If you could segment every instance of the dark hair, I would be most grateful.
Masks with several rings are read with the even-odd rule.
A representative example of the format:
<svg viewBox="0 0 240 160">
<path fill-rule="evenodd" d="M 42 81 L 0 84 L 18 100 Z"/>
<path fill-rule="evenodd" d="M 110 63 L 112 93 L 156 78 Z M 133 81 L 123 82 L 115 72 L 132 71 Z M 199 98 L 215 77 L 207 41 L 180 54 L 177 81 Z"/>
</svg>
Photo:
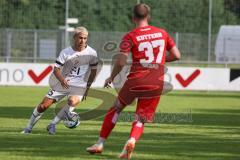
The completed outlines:
<svg viewBox="0 0 240 160">
<path fill-rule="evenodd" d="M 143 3 L 141 3 L 136 5 L 135 4 L 133 11 L 133 16 L 138 19 L 140 19 L 140 20 L 145 18 L 149 16 L 150 12 L 150 7 L 147 5 Z"/>
</svg>

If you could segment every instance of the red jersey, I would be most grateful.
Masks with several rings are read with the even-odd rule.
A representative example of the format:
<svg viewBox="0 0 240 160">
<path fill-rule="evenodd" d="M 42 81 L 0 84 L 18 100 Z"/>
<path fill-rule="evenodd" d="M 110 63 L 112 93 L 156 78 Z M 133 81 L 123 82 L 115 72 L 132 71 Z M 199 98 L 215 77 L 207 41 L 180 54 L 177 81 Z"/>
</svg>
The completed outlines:
<svg viewBox="0 0 240 160">
<path fill-rule="evenodd" d="M 175 45 L 174 41 L 164 29 L 159 28 L 152 26 L 147 26 L 143 27 L 140 27 L 136 28 L 125 35 L 124 36 L 120 44 L 120 52 L 128 54 L 131 52 L 132 54 L 132 60 L 133 64 L 140 64 L 141 67 L 145 67 L 149 65 L 147 64 L 152 64 L 156 63 L 162 65 L 164 65 L 165 62 L 166 50 L 168 51 L 172 49 Z"/>
<path fill-rule="evenodd" d="M 165 30 L 152 26 L 142 27 L 136 28 L 124 36 L 120 45 L 120 51 L 125 54 L 129 54 L 132 53 L 132 60 L 131 69 L 123 86 L 119 92 L 118 98 L 121 104 L 128 105 L 132 103 L 135 98 L 138 98 L 138 103 L 136 111 L 137 115 L 141 117 L 142 120 L 151 121 L 161 96 L 168 88 L 164 89 L 164 74 L 165 70 L 164 66 L 166 54 L 166 52 L 172 49 L 175 45 L 174 41 L 168 34 Z"/>
</svg>

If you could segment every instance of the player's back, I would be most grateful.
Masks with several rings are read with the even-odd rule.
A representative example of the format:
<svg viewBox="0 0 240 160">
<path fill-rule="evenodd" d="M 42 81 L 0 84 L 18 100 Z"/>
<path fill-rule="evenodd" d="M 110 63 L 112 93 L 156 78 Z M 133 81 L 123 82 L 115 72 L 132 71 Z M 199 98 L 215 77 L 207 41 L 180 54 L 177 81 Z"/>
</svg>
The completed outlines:
<svg viewBox="0 0 240 160">
<path fill-rule="evenodd" d="M 130 32 L 125 35 L 122 41 L 120 48 L 123 54 L 127 54 L 132 53 L 132 63 L 130 73 L 128 74 L 127 79 L 124 84 L 120 91 L 120 97 L 124 104 L 131 104 L 133 97 L 159 97 L 163 90 L 164 78 L 164 71 L 165 71 L 164 67 L 166 52 L 172 49 L 175 45 L 172 39 L 165 30 L 152 26 L 142 27 L 136 28 Z"/>
<path fill-rule="evenodd" d="M 138 64 L 144 67 L 149 66 L 149 64 L 155 64 L 164 65 L 165 61 L 166 50 L 170 50 L 173 46 L 175 46 L 174 42 L 172 39 L 164 29 L 159 28 L 152 26 L 144 26 L 146 27 L 142 27 L 136 28 L 124 36 L 123 41 L 124 42 L 125 40 L 125 46 L 130 46 L 131 48 L 130 52 L 132 52 L 132 58 L 133 64 Z"/>
<path fill-rule="evenodd" d="M 175 45 L 173 40 L 164 29 L 159 28 L 152 26 L 147 26 L 141 27 L 136 28 L 124 36 L 121 44 L 120 49 L 122 53 L 127 54 L 132 53 L 132 63 L 128 79 L 133 79 L 135 84 L 141 84 L 150 82 L 154 81 L 163 80 L 164 76 L 165 69 L 164 67 L 166 52 L 172 49 Z"/>
</svg>

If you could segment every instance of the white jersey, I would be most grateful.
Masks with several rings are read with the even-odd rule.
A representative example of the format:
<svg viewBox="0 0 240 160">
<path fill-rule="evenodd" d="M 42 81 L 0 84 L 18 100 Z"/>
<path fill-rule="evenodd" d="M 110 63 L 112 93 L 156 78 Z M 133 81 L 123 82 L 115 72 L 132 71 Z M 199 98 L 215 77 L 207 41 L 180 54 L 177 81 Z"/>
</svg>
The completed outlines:
<svg viewBox="0 0 240 160">
<path fill-rule="evenodd" d="M 63 77 L 67 80 L 69 85 L 72 86 L 82 87 L 86 87 L 89 74 L 91 69 L 97 67 L 98 63 L 97 53 L 94 49 L 89 46 L 88 46 L 81 52 L 73 50 L 73 48 L 71 47 L 66 48 L 61 51 L 56 61 L 55 66 L 62 69 L 62 73 Z M 55 81 L 56 82 L 54 85 L 59 82 Z"/>
</svg>

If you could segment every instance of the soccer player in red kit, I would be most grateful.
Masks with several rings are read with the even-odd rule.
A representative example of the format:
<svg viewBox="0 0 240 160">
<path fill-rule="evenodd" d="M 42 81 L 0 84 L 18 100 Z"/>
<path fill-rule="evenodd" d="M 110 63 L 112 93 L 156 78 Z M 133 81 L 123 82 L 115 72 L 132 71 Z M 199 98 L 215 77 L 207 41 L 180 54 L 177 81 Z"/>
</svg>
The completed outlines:
<svg viewBox="0 0 240 160">
<path fill-rule="evenodd" d="M 130 72 L 125 83 L 118 93 L 118 97 L 113 106 L 109 110 L 105 116 L 100 133 L 99 139 L 97 143 L 86 149 L 88 153 L 102 153 L 104 143 L 110 134 L 116 123 L 120 112 L 128 105 L 132 103 L 135 98 L 137 98 L 136 117 L 133 123 L 129 138 L 126 143 L 121 154 L 120 153 L 119 158 L 130 159 L 135 146 L 136 141 L 138 140 L 143 132 L 144 124 L 146 122 L 151 122 L 154 116 L 155 111 L 160 99 L 160 96 L 163 90 L 164 70 L 164 63 L 174 61 L 180 59 L 180 53 L 173 40 L 164 29 L 159 28 L 149 25 L 148 22 L 150 19 L 150 9 L 148 5 L 142 3 L 136 5 L 133 10 L 133 21 L 137 27 L 125 35 L 122 39 L 120 46 L 120 53 L 117 57 L 110 77 L 105 82 L 105 87 L 108 87 L 119 73 L 127 62 L 127 59 L 130 53 L 132 53 L 132 63 Z M 165 54 L 167 50 L 169 53 Z"/>
</svg>

